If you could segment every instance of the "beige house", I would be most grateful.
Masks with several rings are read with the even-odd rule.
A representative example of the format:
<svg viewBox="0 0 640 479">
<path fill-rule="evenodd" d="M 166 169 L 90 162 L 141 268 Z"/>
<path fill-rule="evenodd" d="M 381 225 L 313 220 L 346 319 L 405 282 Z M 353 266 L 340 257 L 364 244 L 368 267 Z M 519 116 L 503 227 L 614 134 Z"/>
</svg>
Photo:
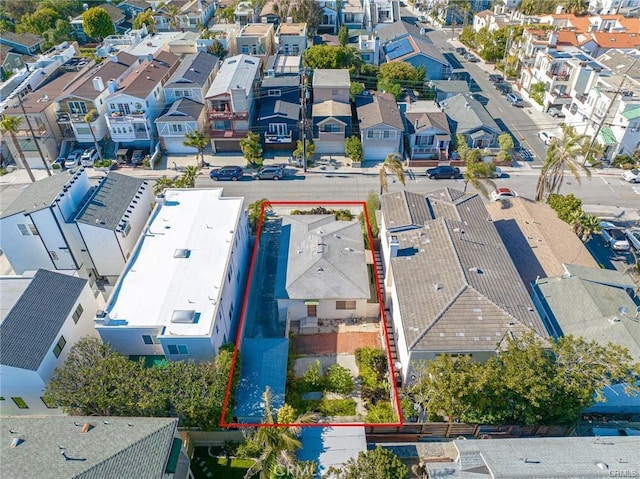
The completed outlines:
<svg viewBox="0 0 640 479">
<path fill-rule="evenodd" d="M 235 38 L 235 50 L 231 53 L 238 54 L 242 54 L 255 56 L 260 58 L 263 64 L 267 57 L 275 52 L 275 46 L 274 25 L 268 23 L 264 24 L 260 23 L 251 23 L 244 26 Z"/>
<path fill-rule="evenodd" d="M 349 96 L 350 84 L 349 70 L 345 69 L 316 69 L 313 73 L 312 87 L 313 89 L 313 103 L 316 104 L 329 100 L 348 104 L 350 100 Z"/>
<path fill-rule="evenodd" d="M 301 55 L 307 48 L 307 23 L 283 23 L 278 26 L 275 36 L 276 48 L 279 53 L 286 55 Z"/>
</svg>

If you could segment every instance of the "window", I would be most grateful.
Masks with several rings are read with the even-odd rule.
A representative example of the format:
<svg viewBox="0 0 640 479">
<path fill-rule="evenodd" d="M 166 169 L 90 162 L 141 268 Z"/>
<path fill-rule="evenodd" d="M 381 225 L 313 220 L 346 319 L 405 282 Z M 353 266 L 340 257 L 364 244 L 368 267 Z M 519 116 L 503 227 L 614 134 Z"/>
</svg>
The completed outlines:
<svg viewBox="0 0 640 479">
<path fill-rule="evenodd" d="M 280 97 L 281 95 L 281 90 L 277 89 L 272 89 L 268 90 L 268 96 L 273 97 Z"/>
<path fill-rule="evenodd" d="M 168 345 L 168 348 L 169 354 L 174 355 L 189 355 L 188 350 L 186 345 Z"/>
<path fill-rule="evenodd" d="M 118 110 L 121 115 L 129 115 L 131 112 L 130 105 L 127 103 L 118 103 L 117 106 Z"/>
<path fill-rule="evenodd" d="M 355 310 L 356 308 L 356 301 L 336 301 L 336 310 Z"/>
<path fill-rule="evenodd" d="M 232 265 L 230 265 L 228 271 L 228 281 L 230 284 L 232 273 L 233 273 L 233 269 Z"/>
<path fill-rule="evenodd" d="M 629 124 L 629 128 L 631 132 L 636 132 L 640 131 L 640 122 L 634 122 Z"/>
<path fill-rule="evenodd" d="M 268 126 L 268 130 L 269 134 L 273 134 L 281 136 L 287 136 L 288 134 L 288 129 L 287 124 L 283 123 L 270 123 Z"/>
<path fill-rule="evenodd" d="M 151 335 L 142 335 L 142 338 L 145 345 L 150 345 L 154 344 L 153 339 Z"/>
<path fill-rule="evenodd" d="M 76 323 L 77 324 L 79 319 L 81 316 L 83 312 L 83 308 L 81 304 L 78 304 L 78 305 L 72 316 L 74 323 Z"/>
<path fill-rule="evenodd" d="M 54 409 L 57 407 L 52 401 L 48 401 L 44 398 L 46 397 L 42 397 L 40 398 L 47 408 Z"/>
<path fill-rule="evenodd" d="M 229 316 L 230 321 L 233 317 L 233 311 L 234 309 L 233 302 L 230 306 L 229 315 Z"/>
<path fill-rule="evenodd" d="M 55 347 L 54 346 L 53 353 L 57 359 L 60 355 L 66 344 L 66 340 L 65 340 L 64 336 L 61 336 L 58 342 Z"/>
<path fill-rule="evenodd" d="M 242 53 L 244 54 L 248 54 L 249 52 L 249 46 L 245 45 L 243 45 L 242 48 Z"/>
<path fill-rule="evenodd" d="M 340 132 L 340 125 L 331 123 L 328 123 L 323 125 L 323 131 L 326 132 Z"/>
<path fill-rule="evenodd" d="M 23 409 L 27 409 L 29 408 L 25 401 L 20 397 L 11 397 L 12 401 L 16 404 L 18 408 Z"/>
<path fill-rule="evenodd" d="M 17 224 L 18 227 L 23 236 L 29 236 L 30 234 L 29 230 L 26 225 L 22 224 Z"/>
<path fill-rule="evenodd" d="M 337 96 L 341 94 L 341 91 L 339 90 L 334 90 L 336 89 L 332 90 L 332 96 Z"/>
<path fill-rule="evenodd" d="M 183 124 L 170 124 L 170 128 L 173 133 L 182 133 L 185 131 L 184 126 Z"/>
<path fill-rule="evenodd" d="M 69 112 L 73 114 L 87 114 L 88 112 L 87 106 L 86 106 L 85 102 L 75 101 L 71 101 L 67 103 L 69 111 Z"/>
</svg>

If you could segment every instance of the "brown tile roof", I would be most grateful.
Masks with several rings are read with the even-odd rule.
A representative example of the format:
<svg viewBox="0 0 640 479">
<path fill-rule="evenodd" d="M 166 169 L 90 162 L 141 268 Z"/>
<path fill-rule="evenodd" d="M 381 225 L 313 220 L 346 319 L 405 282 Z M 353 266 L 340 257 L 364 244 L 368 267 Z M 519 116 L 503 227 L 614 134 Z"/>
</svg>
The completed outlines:
<svg viewBox="0 0 640 479">
<path fill-rule="evenodd" d="M 100 76 L 106 86 L 109 79 L 116 79 L 126 72 L 131 66 L 138 62 L 138 57 L 127 53 L 119 52 L 117 55 L 117 61 L 113 61 L 106 59 L 99 65 L 89 70 L 64 88 L 61 93 L 62 98 L 73 96 L 93 100 L 99 96 L 100 92 L 96 91 L 93 85 L 93 79 Z"/>
<path fill-rule="evenodd" d="M 117 7 L 109 4 L 105 3 L 98 6 L 105 10 L 109 15 L 113 23 L 118 23 L 126 18 L 124 11 Z"/>
<path fill-rule="evenodd" d="M 557 45 L 566 45 L 579 46 L 579 40 L 574 30 L 561 30 L 557 32 Z"/>
<path fill-rule="evenodd" d="M 357 107 L 357 112 L 360 128 L 363 129 L 374 127 L 380 125 L 386 125 L 404 131 L 404 127 L 401 115 L 397 104 L 394 95 L 387 93 L 379 93 L 375 92 L 367 96 L 361 96 L 360 100 L 366 102 Z"/>
<path fill-rule="evenodd" d="M 592 36 L 595 42 L 602 48 L 640 48 L 640 37 L 638 34 L 619 32 L 593 32 Z"/>
<path fill-rule="evenodd" d="M 23 97 L 22 103 L 27 113 L 38 113 L 43 111 L 48 107 L 55 102 L 65 85 L 71 81 L 78 74 L 74 72 L 69 72 L 62 75 L 36 90 L 29 93 Z M 11 115 L 21 115 L 23 110 L 17 105 L 17 101 L 11 102 L 11 106 L 8 106 L 4 113 Z"/>
<path fill-rule="evenodd" d="M 592 267 L 598 267 L 597 263 L 568 224 L 558 218 L 556 213 L 547 205 L 518 197 L 507 203 L 496 202 L 489 204 L 487 208 L 504 243 L 509 246 L 509 252 L 524 283 L 530 290 L 530 284 L 538 277 L 552 277 L 561 275 L 564 270 L 562 264 L 569 263 Z"/>
<path fill-rule="evenodd" d="M 23 33 L 3 32 L 0 37 L 5 40 L 17 44 L 29 47 L 34 46 L 40 43 L 44 42 L 45 39 L 41 36 L 30 33 Z"/>
<path fill-rule="evenodd" d="M 174 72 L 179 62 L 179 57 L 171 53 L 162 50 L 151 62 L 146 61 L 140 65 L 139 69 L 129 74 L 121 83 L 119 88 L 116 92 L 109 95 L 110 97 L 123 93 L 134 97 L 145 98 L 161 81 L 164 78 L 168 79 Z"/>
</svg>

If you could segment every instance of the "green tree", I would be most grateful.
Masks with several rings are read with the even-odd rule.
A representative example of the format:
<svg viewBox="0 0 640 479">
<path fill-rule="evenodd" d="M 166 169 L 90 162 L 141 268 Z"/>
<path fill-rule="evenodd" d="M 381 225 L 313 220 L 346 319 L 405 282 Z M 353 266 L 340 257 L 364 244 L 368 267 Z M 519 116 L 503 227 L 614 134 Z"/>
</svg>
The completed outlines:
<svg viewBox="0 0 640 479">
<path fill-rule="evenodd" d="M 69 21 L 62 19 L 60 19 L 55 22 L 55 27 L 47 30 L 41 35 L 46 39 L 46 43 L 43 49 L 48 48 L 59 44 L 70 39 L 71 38 L 72 28 Z"/>
<path fill-rule="evenodd" d="M 155 196 L 159 196 L 159 195 L 163 194 L 166 189 L 174 187 L 174 179 L 169 178 L 165 175 L 162 176 L 155 181 L 153 191 Z"/>
<path fill-rule="evenodd" d="M 342 25 L 339 30 L 338 33 L 338 40 L 341 46 L 347 46 L 349 42 L 349 30 L 347 26 L 346 25 Z"/>
<path fill-rule="evenodd" d="M 22 16 L 19 23 L 17 24 L 16 29 L 19 33 L 23 33 L 23 32 L 41 35 L 48 30 L 54 28 L 57 20 L 61 19 L 60 14 L 55 10 L 51 8 L 39 8 L 32 13 L 27 13 Z"/>
<path fill-rule="evenodd" d="M 458 37 L 458 40 L 465 45 L 470 48 L 476 48 L 476 35 L 474 31 L 472 26 L 468 25 L 463 28 Z"/>
<path fill-rule="evenodd" d="M 196 179 L 200 172 L 200 167 L 191 165 L 187 166 L 183 174 L 179 178 L 174 181 L 174 188 L 195 188 L 195 183 Z"/>
<path fill-rule="evenodd" d="M 84 121 L 87 125 L 91 134 L 93 140 L 94 146 L 98 154 L 100 160 L 102 163 L 103 156 L 93 129 L 91 123 L 98 117 L 98 113 L 96 109 L 92 108 L 84 117 Z"/>
<path fill-rule="evenodd" d="M 392 153 L 387 156 L 381 165 L 379 174 L 380 186 L 380 195 L 384 192 L 388 191 L 388 177 L 390 174 L 395 175 L 404 187 L 406 184 L 406 180 L 403 162 L 400 156 L 396 153 Z"/>
<path fill-rule="evenodd" d="M 532 85 L 531 89 L 529 94 L 530 98 L 540 105 L 544 104 L 543 103 L 544 95 L 546 90 L 544 82 L 540 81 Z"/>
<path fill-rule="evenodd" d="M 61 18 L 66 19 L 70 17 L 74 17 L 82 13 L 83 9 L 83 1 L 79 0 L 43 0 L 40 4 L 39 8 L 50 8 L 54 10 L 59 14 Z"/>
<path fill-rule="evenodd" d="M 136 17 L 134 23 L 134 28 L 139 29 L 144 25 L 146 26 L 148 33 L 157 32 L 157 27 L 156 22 L 154 16 L 154 12 L 151 10 L 146 10 L 139 13 Z"/>
<path fill-rule="evenodd" d="M 424 67 L 416 67 L 406 62 L 388 62 L 381 65 L 379 69 L 379 79 L 387 79 L 399 83 L 403 86 L 411 88 L 415 86 L 422 86 L 425 76 L 425 71 Z"/>
<path fill-rule="evenodd" d="M 215 10 L 215 15 L 218 19 L 223 21 L 226 23 L 233 23 L 235 19 L 235 6 L 229 6 L 227 7 L 219 8 Z"/>
<path fill-rule="evenodd" d="M 0 34 L 10 32 L 14 32 L 15 30 L 15 24 L 6 18 L 0 18 Z"/>
<path fill-rule="evenodd" d="M 23 151 L 18 141 L 16 133 L 19 131 L 19 127 L 22 120 L 22 117 L 8 116 L 3 114 L 0 118 L 0 130 L 4 133 L 8 133 L 11 138 L 14 147 L 20 158 L 21 163 L 24 169 L 26 170 L 29 177 L 32 182 L 36 181 L 30 166 L 26 159 Z"/>
<path fill-rule="evenodd" d="M 571 224 L 571 219 L 574 214 L 582 211 L 582 200 L 575 197 L 572 193 L 567 195 L 551 194 L 547 197 L 547 203 L 557 214 L 560 219 L 565 222 Z"/>
<path fill-rule="evenodd" d="M 363 151 L 361 141 L 359 137 L 354 135 L 345 139 L 345 152 L 347 156 L 354 162 L 361 162 L 363 158 Z"/>
<path fill-rule="evenodd" d="M 290 11 L 290 15 L 295 23 L 307 23 L 308 33 L 310 36 L 315 34 L 319 25 L 322 23 L 323 11 L 319 3 L 314 0 L 299 0 L 294 3 L 292 1 L 292 6 Z"/>
<path fill-rule="evenodd" d="M 263 151 L 262 149 L 260 135 L 253 132 L 249 132 L 246 137 L 240 140 L 240 147 L 245 158 L 253 167 L 261 165 L 263 161 L 262 155 Z"/>
<path fill-rule="evenodd" d="M 328 479 L 332 477 L 339 477 L 342 479 L 360 479 L 365 478 L 388 479 L 407 479 L 409 473 L 407 467 L 399 458 L 399 457 L 388 449 L 377 446 L 376 448 L 365 452 L 359 451 L 357 458 L 351 458 L 339 469 L 332 467 L 329 468 L 323 479 Z"/>
<path fill-rule="evenodd" d="M 355 48 L 350 46 L 313 45 L 303 52 L 303 62 L 304 66 L 314 69 L 340 69 L 349 68 L 355 70 L 361 68 L 364 63 Z"/>
<path fill-rule="evenodd" d="M 364 90 L 364 86 L 361 82 L 352 81 L 350 85 L 350 90 L 349 94 L 350 98 L 351 101 L 355 101 L 355 97 L 358 95 L 362 94 Z"/>
<path fill-rule="evenodd" d="M 464 181 L 464 193 L 470 183 L 479 193 L 488 198 L 489 194 L 489 190 L 494 190 L 496 186 L 492 179 L 495 175 L 495 163 L 482 161 L 482 152 L 477 149 L 469 149 L 465 155 L 465 171 L 463 175 Z"/>
<path fill-rule="evenodd" d="M 504 132 L 498 136 L 498 142 L 500 150 L 509 152 L 508 151 L 514 148 L 514 143 L 513 138 L 510 133 Z"/>
<path fill-rule="evenodd" d="M 595 215 L 586 213 L 582 210 L 572 212 L 568 222 L 572 226 L 572 230 L 581 240 L 586 243 L 592 238 L 593 234 L 601 230 L 600 222 L 600 218 Z"/>
<path fill-rule="evenodd" d="M 470 150 L 468 146 L 467 141 L 464 135 L 458 133 L 455 137 L 456 150 L 461 160 L 466 162 L 466 158 L 467 154 Z"/>
<path fill-rule="evenodd" d="M 307 166 L 312 163 L 315 153 L 315 146 L 310 140 L 306 139 L 304 146 L 302 140 L 297 140 L 296 147 L 297 148 L 293 151 L 293 155 L 295 158 L 299 158 L 306 161 Z M 306 146 L 306 158 L 303 158 L 304 154 L 305 148 Z"/>
<path fill-rule="evenodd" d="M 169 27 L 175 30 L 180 26 L 180 19 L 181 11 L 179 7 L 173 4 L 169 4 L 162 7 L 161 12 L 168 17 L 169 21 Z"/>
<path fill-rule="evenodd" d="M 252 234 L 256 234 L 258 226 L 263 209 L 263 203 L 264 205 L 264 212 L 268 213 L 272 211 L 272 207 L 267 199 L 263 198 L 252 203 L 247 207 L 248 220 Z"/>
<path fill-rule="evenodd" d="M 589 137 L 585 135 L 577 133 L 574 127 L 566 124 L 562 124 L 562 137 L 551 143 L 547 150 L 547 154 L 542 166 L 536 189 L 536 201 L 541 201 L 548 195 L 554 193 L 559 193 L 561 187 L 564 179 L 565 170 L 568 170 L 580 185 L 581 183 L 580 173 L 584 172 L 589 179 L 591 178 L 591 171 L 581 163 L 580 159 L 586 157 L 593 148 L 589 143 Z"/>
<path fill-rule="evenodd" d="M 570 13 L 576 15 L 584 14 L 587 10 L 589 3 L 587 0 L 565 0 L 565 4 L 564 6 L 566 10 Z"/>
<path fill-rule="evenodd" d="M 113 23 L 107 11 L 100 7 L 91 7 L 82 14 L 83 28 L 85 33 L 90 37 L 100 41 L 106 37 L 115 34 L 115 31 Z"/>
<path fill-rule="evenodd" d="M 227 56 L 229 52 L 225 49 L 223 45 L 219 40 L 215 39 L 214 39 L 213 43 L 208 47 L 207 46 L 207 51 L 212 54 L 217 56 L 218 58 L 222 60 L 223 59 Z"/>
<path fill-rule="evenodd" d="M 196 160 L 199 167 L 204 167 L 205 162 L 204 159 L 204 151 L 209 144 L 209 138 L 202 133 L 198 130 L 193 130 L 195 131 L 185 133 L 185 141 L 183 141 L 183 145 L 187 147 L 195 148 L 197 151 Z M 200 159 L 198 162 L 198 156 Z"/>
</svg>

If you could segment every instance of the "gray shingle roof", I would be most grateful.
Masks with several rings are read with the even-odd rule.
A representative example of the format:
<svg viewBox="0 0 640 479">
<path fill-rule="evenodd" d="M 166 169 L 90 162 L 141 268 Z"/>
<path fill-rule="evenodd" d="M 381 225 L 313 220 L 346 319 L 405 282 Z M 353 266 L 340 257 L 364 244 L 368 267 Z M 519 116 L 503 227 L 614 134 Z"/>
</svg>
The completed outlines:
<svg viewBox="0 0 640 479">
<path fill-rule="evenodd" d="M 261 86 L 262 88 L 283 87 L 300 87 L 300 77 L 297 75 L 285 75 L 281 76 L 265 77 L 262 81 Z"/>
<path fill-rule="evenodd" d="M 415 133 L 432 127 L 445 133 L 446 134 L 451 135 L 451 134 L 447 119 L 446 114 L 442 112 L 406 112 L 405 117 L 407 121 L 407 131 L 410 133 Z"/>
<path fill-rule="evenodd" d="M 49 351 L 56 340 L 62 326 L 71 313 L 83 288 L 87 285 L 87 280 L 46 270 L 38 270 L 27 288 L 0 324 L 0 335 L 2 347 L 0 349 L 0 363 L 9 366 L 36 371 Z"/>
<path fill-rule="evenodd" d="M 370 293 L 362 233 L 359 221 L 336 221 L 333 215 L 296 215 L 283 217 L 281 252 L 286 251 L 286 265 L 281 261 L 278 266 L 279 270 L 286 269 L 286 275 L 279 274 L 280 278 L 285 277 L 286 298 L 295 299 L 370 299 Z M 282 285 L 276 287 L 276 291 L 282 291 Z"/>
<path fill-rule="evenodd" d="M 49 207 L 59 194 L 64 186 L 73 179 L 74 173 L 70 170 L 66 170 L 62 172 L 40 180 L 25 187 L 16 199 L 1 211 L 0 218 L 8 217 L 19 213 L 28 214 Z"/>
<path fill-rule="evenodd" d="M 444 111 L 449 118 L 452 125 L 451 132 L 464 134 L 469 133 L 479 129 L 487 130 L 497 135 L 501 134 L 501 130 L 493 119 L 490 113 L 485 109 L 483 105 L 471 96 L 459 94 L 445 100 L 443 103 L 446 104 Z"/>
<path fill-rule="evenodd" d="M 312 84 L 313 88 L 320 87 L 350 87 L 350 78 L 348 69 L 314 69 Z"/>
<path fill-rule="evenodd" d="M 364 129 L 382 125 L 393 127 L 401 131 L 405 131 L 401 115 L 397 104 L 394 95 L 387 93 L 375 93 L 368 95 L 362 95 L 358 97 L 357 115 L 360 123 L 360 128 Z"/>
<path fill-rule="evenodd" d="M 66 416 L 32 417 L 26 416 L 3 417 L 0 427 L 0 457 L 0 475 L 5 479 L 37 478 L 42 479 L 60 479 L 64 478 L 93 479 L 117 478 L 124 479 L 159 479 L 163 476 L 172 447 L 178 419 L 169 418 L 84 417 Z M 24 441 L 13 449 L 10 445 L 14 437 L 19 437 Z M 94 426 L 87 432 L 81 433 L 84 423 Z M 62 455 L 63 450 L 68 460 Z"/>
<path fill-rule="evenodd" d="M 208 78 L 219 62 L 219 57 L 206 52 L 198 52 L 200 53 L 186 55 L 182 60 L 180 64 L 164 86 L 165 90 L 168 89 L 186 87 L 190 88 L 197 87 L 203 88 L 206 83 Z"/>
<path fill-rule="evenodd" d="M 204 105 L 186 98 L 182 98 L 174 103 L 160 117 L 155 120 L 156 122 L 185 121 L 197 121 L 205 107 Z"/>
<path fill-rule="evenodd" d="M 433 219 L 428 207 L 426 199 L 423 195 L 404 190 L 396 194 L 382 196 L 381 201 L 383 205 L 382 209 L 384 213 L 384 220 L 388 231 L 392 232 L 407 229 L 411 229 L 421 227 L 428 221 Z"/>
<path fill-rule="evenodd" d="M 293 120 L 297 120 L 299 118 L 301 110 L 300 105 L 296 103 L 279 100 L 272 101 L 266 100 L 265 101 L 260 109 L 259 120 L 264 120 L 276 116 L 281 118 L 285 118 Z"/>
<path fill-rule="evenodd" d="M 116 229 L 127 209 L 143 184 L 146 184 L 145 180 L 113 172 L 109 172 L 107 176 L 96 189 L 89 200 L 77 215 L 75 221 L 77 222 L 112 230 Z"/>
<path fill-rule="evenodd" d="M 404 21 L 400 21 L 389 24 L 377 29 L 376 33 L 378 34 L 381 44 L 383 44 L 389 41 L 408 35 L 420 37 L 420 29 L 414 25 L 408 23 Z M 429 41 L 425 36 L 424 38 L 425 43 Z"/>
<path fill-rule="evenodd" d="M 508 331 L 523 332 L 532 327 L 540 335 L 546 334 L 512 261 L 494 226 L 488 219 L 488 213 L 478 195 L 467 195 L 455 190 L 445 189 L 430 193 L 427 197 L 427 209 L 433 212 L 435 218 L 414 229 L 393 232 L 400 244 L 398 255 L 391 262 L 405 337 L 410 350 L 449 351 L 480 351 L 495 350 L 497 345 Z M 421 210 L 424 218 L 424 206 L 416 201 L 402 212 L 403 198 L 388 201 L 386 197 L 400 194 L 383 195 L 382 208 L 385 224 L 408 225 L 407 218 Z"/>
</svg>

